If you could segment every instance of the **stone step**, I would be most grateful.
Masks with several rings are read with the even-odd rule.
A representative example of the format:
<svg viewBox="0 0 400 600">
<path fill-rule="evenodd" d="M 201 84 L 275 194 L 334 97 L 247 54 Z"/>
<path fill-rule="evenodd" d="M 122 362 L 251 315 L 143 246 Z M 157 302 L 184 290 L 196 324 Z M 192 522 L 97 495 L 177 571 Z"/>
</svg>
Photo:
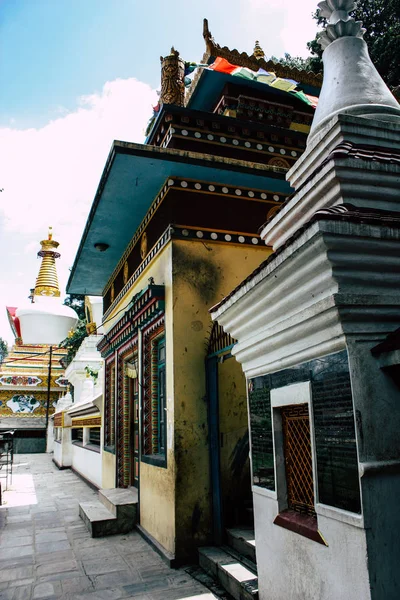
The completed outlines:
<svg viewBox="0 0 400 600">
<path fill-rule="evenodd" d="M 114 489 L 99 490 L 98 500 L 88 503 L 81 503 L 79 510 L 81 518 L 83 519 L 92 537 L 100 537 L 108 535 L 127 533 L 133 530 L 136 523 L 138 496 L 136 488 L 123 489 L 119 488 Z"/>
<path fill-rule="evenodd" d="M 233 548 L 237 552 L 251 561 L 256 565 L 255 536 L 253 528 L 231 528 L 226 530 L 227 540 L 227 544 Z"/>
<path fill-rule="evenodd" d="M 98 493 L 100 502 L 116 517 L 122 516 L 123 514 L 128 516 L 131 515 L 135 520 L 138 500 L 138 493 L 136 489 L 131 487 L 126 489 L 122 488 L 104 489 L 100 489 Z"/>
<path fill-rule="evenodd" d="M 79 504 L 79 514 L 93 538 L 118 533 L 117 528 L 117 518 L 98 501 L 92 501 L 90 502 L 84 502 Z"/>
<path fill-rule="evenodd" d="M 204 547 L 199 549 L 199 564 L 205 571 L 219 581 L 226 591 L 230 594 L 237 600 L 258 600 L 258 580 L 256 571 L 249 568 L 229 552 L 222 548 L 212 547 Z"/>
</svg>

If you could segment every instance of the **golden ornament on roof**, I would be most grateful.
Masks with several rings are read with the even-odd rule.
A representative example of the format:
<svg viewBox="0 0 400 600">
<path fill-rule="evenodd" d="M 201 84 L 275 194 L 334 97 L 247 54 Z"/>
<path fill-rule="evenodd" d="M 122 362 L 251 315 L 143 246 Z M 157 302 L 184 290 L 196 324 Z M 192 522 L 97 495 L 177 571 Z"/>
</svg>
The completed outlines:
<svg viewBox="0 0 400 600">
<path fill-rule="evenodd" d="M 255 45 L 253 52 L 253 56 L 257 58 L 265 58 L 265 54 L 261 46 L 260 45 L 259 41 L 257 41 L 256 40 Z"/>
</svg>

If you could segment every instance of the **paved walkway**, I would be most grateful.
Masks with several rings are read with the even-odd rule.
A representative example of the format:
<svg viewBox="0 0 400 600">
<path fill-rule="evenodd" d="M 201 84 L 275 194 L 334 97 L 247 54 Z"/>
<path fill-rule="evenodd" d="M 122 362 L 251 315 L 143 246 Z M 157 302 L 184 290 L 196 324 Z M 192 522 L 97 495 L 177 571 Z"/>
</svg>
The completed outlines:
<svg viewBox="0 0 400 600">
<path fill-rule="evenodd" d="M 97 494 L 70 470 L 57 470 L 51 459 L 51 455 L 41 454 L 15 455 L 12 490 L 4 493 L 3 499 L 7 503 L 0 507 L 0 600 L 37 600 L 42 599 L 101 600 L 134 599 L 153 600 L 177 600 L 181 598 L 199 597 L 203 600 L 215 598 L 206 587 L 191 577 L 184 569 L 171 570 L 137 532 L 97 539 L 91 538 L 78 514 L 78 502 L 93 499 Z"/>
</svg>

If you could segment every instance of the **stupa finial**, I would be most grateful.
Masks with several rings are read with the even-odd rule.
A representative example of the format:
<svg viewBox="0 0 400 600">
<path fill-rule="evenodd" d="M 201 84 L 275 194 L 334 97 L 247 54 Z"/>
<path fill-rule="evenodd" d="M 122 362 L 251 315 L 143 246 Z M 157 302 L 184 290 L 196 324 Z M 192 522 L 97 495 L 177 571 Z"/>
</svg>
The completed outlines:
<svg viewBox="0 0 400 600">
<path fill-rule="evenodd" d="M 264 58 L 265 56 L 265 54 L 258 40 L 256 40 L 253 52 L 253 56 L 258 59 L 260 58 Z"/>
<path fill-rule="evenodd" d="M 355 2 L 352 0 L 326 0 L 319 3 L 320 15 L 328 20 L 326 28 L 319 36 L 319 42 L 323 50 L 334 41 L 339 38 L 347 36 L 362 38 L 366 30 L 362 26 L 362 22 L 357 20 L 350 16 L 349 12 L 355 9 Z"/>
<path fill-rule="evenodd" d="M 384 121 L 400 121 L 400 106 L 384 82 L 373 64 L 369 55 L 367 45 L 363 38 L 364 30 L 360 21 L 356 21 L 349 13 L 355 8 L 355 2 L 351 0 L 325 0 L 318 4 L 321 16 L 325 17 L 328 21 L 324 31 L 319 34 L 319 41 L 324 51 L 322 57 L 324 68 L 324 75 L 323 84 L 312 126 L 308 139 L 308 144 L 312 143 L 315 134 L 325 127 L 336 114 L 347 114 Z"/>
<path fill-rule="evenodd" d="M 53 240 L 52 227 L 49 227 L 47 239 L 41 241 L 41 249 L 38 253 L 38 257 L 42 257 L 42 261 L 34 290 L 34 296 L 44 296 L 59 297 L 60 293 L 56 268 L 55 259 L 60 257 L 60 254 L 56 250 L 60 244 L 57 241 Z"/>
</svg>

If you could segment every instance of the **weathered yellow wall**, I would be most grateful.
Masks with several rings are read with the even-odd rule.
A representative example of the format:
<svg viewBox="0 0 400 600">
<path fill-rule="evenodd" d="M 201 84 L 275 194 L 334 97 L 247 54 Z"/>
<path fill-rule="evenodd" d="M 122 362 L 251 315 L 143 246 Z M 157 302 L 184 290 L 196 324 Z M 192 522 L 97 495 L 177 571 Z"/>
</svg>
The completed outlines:
<svg viewBox="0 0 400 600">
<path fill-rule="evenodd" d="M 173 284 L 174 310 L 173 333 L 174 342 L 175 420 L 175 456 L 177 476 L 176 483 L 176 521 L 177 527 L 176 536 L 179 555 L 191 555 L 195 546 L 208 543 L 210 539 L 211 500 L 210 495 L 207 412 L 204 362 L 211 321 L 208 309 L 225 296 L 267 257 L 271 250 L 266 247 L 248 247 L 191 241 L 173 241 Z"/>
<path fill-rule="evenodd" d="M 220 456 L 221 490 L 223 511 L 225 526 L 229 527 L 245 521 L 245 507 L 251 505 L 252 499 L 249 458 L 248 453 L 248 420 L 246 390 L 246 382 L 241 366 L 234 358 L 230 357 L 222 363 L 218 364 L 219 427 L 220 433 Z"/>
<path fill-rule="evenodd" d="M 165 285 L 165 315 L 166 349 L 167 356 L 166 365 L 167 405 L 167 469 L 140 462 L 140 525 L 171 553 L 175 553 L 175 465 L 173 445 L 174 427 L 174 404 L 173 399 L 174 375 L 172 363 L 173 351 L 172 310 L 172 267 L 171 262 L 172 244 L 168 244 L 144 272 L 112 311 L 116 318 L 111 320 L 106 325 L 107 331 L 112 327 L 114 323 L 122 314 L 116 315 L 130 300 L 132 296 L 147 287 L 149 278 L 153 276 L 155 285 Z M 115 457 L 113 462 L 109 461 L 103 468 L 103 483 L 112 481 L 115 487 Z"/>
<path fill-rule="evenodd" d="M 115 474 L 116 464 L 116 459 L 115 455 L 109 452 L 102 451 L 102 488 L 107 489 L 114 488 L 116 478 Z"/>
</svg>

